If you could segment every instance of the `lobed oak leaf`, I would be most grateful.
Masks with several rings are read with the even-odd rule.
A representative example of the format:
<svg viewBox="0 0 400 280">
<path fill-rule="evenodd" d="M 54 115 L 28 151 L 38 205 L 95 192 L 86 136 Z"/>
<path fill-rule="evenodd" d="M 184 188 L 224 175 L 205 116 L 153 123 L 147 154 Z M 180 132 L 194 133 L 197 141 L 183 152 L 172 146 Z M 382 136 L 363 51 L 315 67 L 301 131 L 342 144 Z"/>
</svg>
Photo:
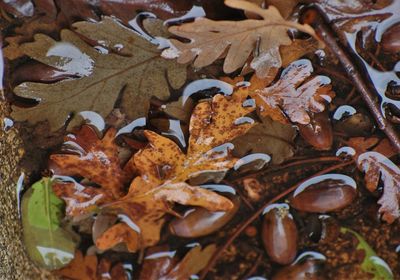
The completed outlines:
<svg viewBox="0 0 400 280">
<path fill-rule="evenodd" d="M 156 46 L 145 40 L 132 30 L 125 27 L 109 17 L 105 17 L 101 22 L 79 22 L 74 24 L 75 31 L 62 30 L 60 36 L 62 40 L 56 41 L 43 34 L 36 34 L 34 42 L 22 44 L 21 48 L 26 54 L 35 60 L 78 78 L 68 79 L 49 84 L 44 83 L 26 82 L 19 85 L 14 89 L 15 94 L 21 97 L 37 100 L 38 104 L 32 107 L 24 108 L 13 106 L 12 114 L 15 120 L 35 123 L 47 120 L 53 131 L 63 126 L 69 115 L 89 110 L 97 112 L 105 118 L 112 110 L 115 102 L 120 95 L 122 100 L 123 108 L 128 117 L 133 119 L 147 114 L 149 99 L 153 95 L 165 100 L 169 95 L 169 87 L 178 88 L 186 81 L 186 67 L 171 61 L 166 61 L 159 56 L 159 51 Z M 86 42 L 91 42 L 102 47 L 105 52 L 100 52 Z M 71 127 L 76 124 L 73 117 Z"/>
<path fill-rule="evenodd" d="M 382 214 L 382 219 L 389 223 L 393 223 L 396 219 L 400 217 L 400 209 L 399 205 L 400 199 L 400 169 L 391 160 L 379 153 L 373 151 L 371 152 L 365 152 L 358 157 L 357 162 L 359 169 L 365 173 L 366 188 L 371 192 L 376 190 L 381 179 L 383 183 L 383 193 L 378 202 L 381 206 L 378 213 Z"/>
<path fill-rule="evenodd" d="M 203 249 L 198 245 L 191 249 L 179 263 L 175 256 L 168 256 L 157 254 L 158 252 L 152 248 L 154 250 L 149 250 L 145 257 L 139 277 L 139 280 L 155 279 L 166 280 L 183 280 L 190 279 L 192 275 L 197 274 L 206 266 L 216 250 L 216 246 L 212 244 Z"/>
<path fill-rule="evenodd" d="M 76 176 L 81 176 L 101 186 L 106 191 L 110 193 L 111 197 L 117 198 L 122 195 L 124 186 L 131 179 L 131 175 L 124 171 L 121 167 L 121 163 L 118 157 L 118 148 L 114 141 L 116 133 L 115 128 L 109 128 L 102 139 L 99 139 L 95 130 L 91 126 L 85 125 L 75 134 L 70 134 L 66 137 L 64 145 L 66 152 L 70 152 L 70 154 L 54 154 L 50 156 L 50 166 L 57 175 Z M 61 192 L 71 192 L 66 190 L 62 191 L 59 186 L 57 189 Z M 82 194 L 86 192 L 97 192 L 92 189 L 92 191 L 81 191 Z M 64 186 L 66 189 L 68 186 Z"/>
<path fill-rule="evenodd" d="M 81 251 L 77 250 L 75 253 L 74 259 L 65 267 L 55 271 L 54 272 L 55 275 L 63 279 L 76 280 L 103 280 L 108 279 L 123 280 L 127 280 L 128 278 L 121 263 L 118 263 L 112 266 L 110 261 L 106 259 L 101 259 L 100 263 L 99 263 L 96 255 L 89 255 L 83 256 Z"/>
<path fill-rule="evenodd" d="M 231 146 L 225 143 L 244 133 L 252 127 L 253 123 L 247 120 L 241 124 L 236 122 L 255 109 L 242 105 L 248 95 L 242 92 L 236 92 L 231 96 L 215 95 L 212 100 L 199 103 L 194 109 L 190 123 L 190 134 L 188 150 L 186 154 L 182 152 L 176 143 L 165 137 L 150 131 L 143 132 L 150 143 L 132 157 L 140 175 L 133 180 L 127 195 L 113 202 L 103 206 L 104 211 L 111 211 L 123 216 L 121 221 L 128 225 L 122 226 L 118 223 L 104 232 L 96 241 L 97 246 L 103 250 L 109 249 L 120 243 L 125 243 L 130 251 L 135 251 L 156 244 L 160 237 L 160 231 L 165 219 L 165 214 L 170 213 L 174 214 L 172 207 L 174 203 L 204 207 L 211 211 L 227 211 L 233 207 L 232 201 L 210 190 L 195 186 L 191 186 L 185 182 L 205 171 L 218 172 L 224 172 L 233 167 L 237 159 L 230 155 Z M 130 236 L 122 239 L 116 233 L 121 231 Z"/>
<path fill-rule="evenodd" d="M 302 59 L 292 63 L 283 71 L 279 80 L 274 84 L 263 89 L 256 90 L 249 94 L 255 99 L 260 111 L 261 115 L 270 117 L 274 120 L 283 123 L 288 123 L 288 119 L 292 122 L 302 124 L 306 124 L 310 123 L 310 117 L 308 113 L 318 113 L 324 111 L 326 103 L 330 103 L 335 94 L 331 89 L 330 80 L 327 76 L 320 76 L 310 77 L 313 70 L 310 60 Z"/>
<path fill-rule="evenodd" d="M 194 66 L 198 68 L 209 65 L 222 56 L 226 57 L 223 68 L 225 73 L 230 73 L 236 70 L 245 64 L 257 44 L 257 46 L 250 64 L 259 77 L 265 77 L 269 72 L 270 68 L 277 68 L 281 67 L 282 63 L 279 51 L 280 45 L 291 45 L 291 40 L 287 33 L 288 29 L 295 28 L 316 37 L 313 29 L 309 26 L 285 20 L 274 6 L 271 6 L 267 9 L 262 9 L 255 4 L 246 1 L 236 0 L 226 0 L 225 4 L 232 8 L 241 9 L 247 12 L 258 15 L 263 19 L 250 19 L 239 21 L 215 21 L 204 18 L 198 18 L 193 22 L 171 27 L 168 30 L 173 34 L 190 40 L 191 42 L 185 43 L 175 39 L 170 39 L 171 45 L 168 49 L 163 51 L 162 56 L 166 58 L 178 58 L 178 63 L 187 63 L 194 60 Z"/>
</svg>

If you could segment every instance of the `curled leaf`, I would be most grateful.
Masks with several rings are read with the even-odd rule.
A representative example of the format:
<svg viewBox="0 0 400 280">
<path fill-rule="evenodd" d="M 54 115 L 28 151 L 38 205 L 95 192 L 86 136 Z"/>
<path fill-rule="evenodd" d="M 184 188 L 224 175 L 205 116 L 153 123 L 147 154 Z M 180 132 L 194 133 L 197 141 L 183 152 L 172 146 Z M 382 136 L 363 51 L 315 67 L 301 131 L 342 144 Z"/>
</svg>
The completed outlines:
<svg viewBox="0 0 400 280">
<path fill-rule="evenodd" d="M 389 159 L 377 152 L 365 152 L 358 157 L 357 162 L 359 169 L 365 172 L 365 180 L 367 189 L 372 192 L 376 190 L 380 180 L 382 181 L 384 186 L 382 195 L 378 202 L 381 206 L 378 213 L 382 214 L 382 219 L 389 223 L 393 223 L 396 219 L 400 217 L 400 209 L 399 205 L 400 195 L 400 169 Z"/>
</svg>

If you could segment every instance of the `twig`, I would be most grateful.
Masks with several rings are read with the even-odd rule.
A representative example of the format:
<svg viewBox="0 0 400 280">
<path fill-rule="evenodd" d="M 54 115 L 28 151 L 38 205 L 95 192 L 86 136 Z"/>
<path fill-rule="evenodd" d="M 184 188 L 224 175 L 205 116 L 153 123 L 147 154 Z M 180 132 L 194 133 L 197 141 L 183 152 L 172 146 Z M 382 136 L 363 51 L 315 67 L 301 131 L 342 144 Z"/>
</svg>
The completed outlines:
<svg viewBox="0 0 400 280">
<path fill-rule="evenodd" d="M 315 9 L 310 9 L 306 12 L 305 17 L 309 23 L 313 26 L 317 34 L 320 38 L 337 57 L 348 76 L 353 82 L 358 91 L 369 108 L 377 123 L 379 128 L 385 133 L 399 153 L 400 151 L 400 141 L 398 135 L 393 126 L 382 114 L 379 106 L 376 101 L 377 94 L 375 89 L 371 89 L 367 84 L 351 60 L 349 56 L 338 43 L 336 39 L 339 38 L 328 28 L 320 14 L 320 12 L 323 16 L 323 12 Z"/>
<path fill-rule="evenodd" d="M 351 160 L 346 162 L 335 165 L 318 172 L 312 176 L 303 180 L 286 190 L 282 192 L 270 200 L 261 207 L 248 218 L 244 220 L 244 221 L 230 237 L 227 241 L 212 257 L 209 262 L 200 275 L 200 280 L 204 280 L 207 274 L 210 270 L 216 263 L 222 254 L 234 241 L 245 229 L 249 225 L 256 220 L 263 211 L 265 207 L 280 200 L 292 192 L 297 189 L 300 184 L 314 177 L 322 175 L 330 172 L 334 170 L 342 168 L 354 163 L 355 161 Z"/>
<path fill-rule="evenodd" d="M 252 178 L 255 176 L 269 172 L 276 172 L 290 167 L 302 165 L 310 163 L 320 163 L 327 162 L 338 161 L 342 160 L 338 157 L 334 156 L 328 156 L 324 157 L 311 158 L 300 160 L 293 162 L 291 162 L 281 166 L 279 166 L 275 169 L 267 170 L 262 170 L 237 178 L 229 181 L 233 182 L 237 182 L 236 183 L 248 178 Z"/>
</svg>

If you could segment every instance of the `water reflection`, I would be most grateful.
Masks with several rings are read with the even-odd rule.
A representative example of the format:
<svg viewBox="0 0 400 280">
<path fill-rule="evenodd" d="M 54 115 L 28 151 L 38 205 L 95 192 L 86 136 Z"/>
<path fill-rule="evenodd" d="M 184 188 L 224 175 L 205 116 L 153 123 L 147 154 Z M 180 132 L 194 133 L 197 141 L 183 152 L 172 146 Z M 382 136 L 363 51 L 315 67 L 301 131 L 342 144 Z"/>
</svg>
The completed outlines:
<svg viewBox="0 0 400 280">
<path fill-rule="evenodd" d="M 26 173 L 22 172 L 18 179 L 16 186 L 17 205 L 18 212 L 18 216 L 21 217 L 21 203 L 22 191 L 24 190 L 24 186 L 23 183 L 25 178 L 25 174 Z"/>
<path fill-rule="evenodd" d="M 355 114 L 357 111 L 354 107 L 347 105 L 342 105 L 337 108 L 333 116 L 333 119 L 336 120 L 340 120 L 344 118 Z"/>
<path fill-rule="evenodd" d="M 190 97 L 196 93 L 202 91 L 209 89 L 216 88 L 218 88 L 220 92 L 224 94 L 225 95 L 230 95 L 233 93 L 233 89 L 232 85 L 222 81 L 214 79 L 199 79 L 188 84 L 185 88 L 182 95 L 183 101 L 182 99 L 182 104 L 185 105 L 185 104 L 189 97 Z"/>
<path fill-rule="evenodd" d="M 13 127 L 14 123 L 15 122 L 11 119 L 6 117 L 4 118 L 3 119 L 3 131 L 7 132 L 8 131 Z"/>
</svg>

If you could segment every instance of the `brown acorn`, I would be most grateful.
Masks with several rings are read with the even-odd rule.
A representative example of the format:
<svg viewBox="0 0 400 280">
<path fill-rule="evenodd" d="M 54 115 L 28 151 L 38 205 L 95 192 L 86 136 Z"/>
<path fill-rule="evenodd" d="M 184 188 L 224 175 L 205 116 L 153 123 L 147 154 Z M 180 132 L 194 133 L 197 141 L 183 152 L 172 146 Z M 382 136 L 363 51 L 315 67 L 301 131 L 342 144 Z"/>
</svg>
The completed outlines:
<svg viewBox="0 0 400 280">
<path fill-rule="evenodd" d="M 231 199 L 234 206 L 230 211 L 225 212 L 221 211 L 215 212 L 211 212 L 203 208 L 198 208 L 192 209 L 182 218 L 174 218 L 169 225 L 170 232 L 177 236 L 189 238 L 204 236 L 212 233 L 223 227 L 226 224 L 233 218 L 239 208 L 240 204 L 240 200 L 237 196 Z"/>
<path fill-rule="evenodd" d="M 341 209 L 349 205 L 357 196 L 356 183 L 351 177 L 340 174 L 326 174 L 308 180 L 299 186 L 289 200 L 292 207 L 301 211 L 315 213 L 325 213 Z"/>
<path fill-rule="evenodd" d="M 328 150 L 331 148 L 333 140 L 333 135 L 331 122 L 327 112 L 313 114 L 310 116 L 311 120 L 309 124 L 305 125 L 301 124 L 298 124 L 299 132 L 305 141 L 311 145 L 318 150 Z"/>
<path fill-rule="evenodd" d="M 271 259 L 273 261 L 280 264 L 288 264 L 292 262 L 296 256 L 297 252 L 297 246 L 298 234 L 296 225 L 289 211 L 289 206 L 286 204 L 273 204 L 265 209 L 265 214 L 262 227 L 262 238 L 266 251 Z"/>
<path fill-rule="evenodd" d="M 382 47 L 386 52 L 390 52 L 391 53 L 396 54 L 400 53 L 400 24 L 396 24 L 391 27 L 383 34 L 381 42 Z"/>
</svg>

